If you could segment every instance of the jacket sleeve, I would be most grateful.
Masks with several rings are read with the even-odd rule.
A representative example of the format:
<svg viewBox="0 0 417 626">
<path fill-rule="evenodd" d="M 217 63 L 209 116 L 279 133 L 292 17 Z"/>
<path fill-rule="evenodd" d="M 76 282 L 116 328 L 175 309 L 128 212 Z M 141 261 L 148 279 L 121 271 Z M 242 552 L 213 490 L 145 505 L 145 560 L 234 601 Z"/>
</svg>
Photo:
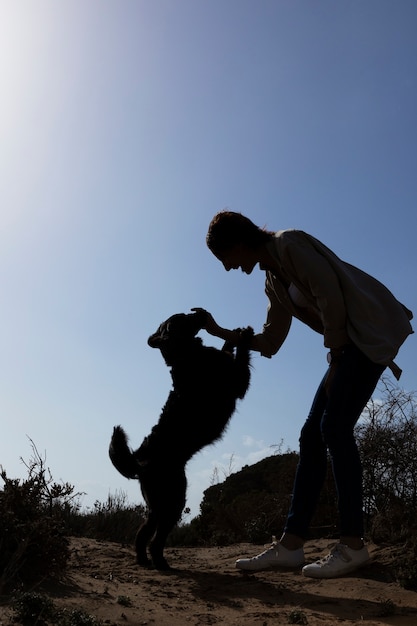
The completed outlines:
<svg viewBox="0 0 417 626">
<path fill-rule="evenodd" d="M 261 355 L 270 358 L 278 351 L 285 340 L 288 334 L 291 325 L 292 315 L 282 306 L 273 293 L 272 288 L 266 280 L 265 291 L 269 301 L 267 309 L 267 317 L 262 332 L 254 336 L 252 345 L 254 350 L 259 351 Z"/>
<path fill-rule="evenodd" d="M 338 348 L 349 342 L 347 331 L 347 315 L 343 293 L 337 276 L 328 260 L 310 242 L 307 234 L 301 231 L 285 231 L 281 241 L 282 246 L 281 255 L 282 267 L 288 276 L 312 301 L 314 305 L 319 311 L 324 331 L 324 345 L 328 348 Z"/>
</svg>

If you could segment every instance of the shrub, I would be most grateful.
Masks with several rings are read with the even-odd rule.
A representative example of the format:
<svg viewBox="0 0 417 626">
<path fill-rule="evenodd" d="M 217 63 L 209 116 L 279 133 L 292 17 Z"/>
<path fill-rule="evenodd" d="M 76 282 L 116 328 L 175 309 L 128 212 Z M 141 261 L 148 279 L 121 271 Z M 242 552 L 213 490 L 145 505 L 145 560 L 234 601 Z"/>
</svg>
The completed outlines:
<svg viewBox="0 0 417 626">
<path fill-rule="evenodd" d="M 406 589 L 417 591 L 417 547 L 416 528 L 414 528 L 414 535 L 406 542 L 395 567 L 395 576 L 400 585 Z"/>
<path fill-rule="evenodd" d="M 386 542 L 397 543 L 407 541 L 414 523 L 417 504 L 417 405 L 414 393 L 402 390 L 388 378 L 383 377 L 381 381 L 381 398 L 368 403 L 356 430 L 359 450 L 363 461 L 363 480 L 365 512 L 367 521 L 367 531 L 371 539 L 377 543 Z"/>
<path fill-rule="evenodd" d="M 40 496 L 41 486 L 34 476 L 21 482 L 16 479 L 9 479 L 3 469 L 0 474 L 5 484 L 4 489 L 0 494 L 0 590 L 12 588 L 16 583 L 32 583 L 51 576 L 57 576 L 64 570 L 69 554 L 67 540 L 64 535 L 64 529 L 61 521 L 49 516 L 42 504 Z"/>
<path fill-rule="evenodd" d="M 145 518 L 145 507 L 142 505 L 134 505 L 128 502 L 126 493 L 122 491 L 117 491 L 116 494 L 109 494 L 105 502 L 95 501 L 93 510 L 82 513 L 74 513 L 71 517 L 69 524 L 69 530 L 74 534 L 80 536 L 89 537 L 103 541 L 112 541 L 130 544 L 134 542 L 135 536 L 138 528 Z"/>
<path fill-rule="evenodd" d="M 302 610 L 298 609 L 295 609 L 289 614 L 288 619 L 288 623 L 291 624 L 298 624 L 304 626 L 308 625 L 308 620 L 306 615 Z"/>
<path fill-rule="evenodd" d="M 55 609 L 53 603 L 48 597 L 43 594 L 34 592 L 27 592 L 18 595 L 13 603 L 13 607 L 15 614 L 15 620 L 21 623 L 25 626 L 30 626 L 34 624 L 41 626 L 48 623 L 49 620 L 55 620 Z"/>
<path fill-rule="evenodd" d="M 80 609 L 76 609 L 68 610 L 66 609 L 60 613 L 57 621 L 55 626 L 99 626 L 101 622 L 91 615 Z"/>
<path fill-rule="evenodd" d="M 23 626 L 46 626 L 50 624 L 57 626 L 99 626 L 101 622 L 91 615 L 80 609 L 65 609 L 58 612 L 52 600 L 47 596 L 41 593 L 33 592 L 26 592 L 18 595 L 13 603 L 14 617 L 14 621 L 23 624 Z"/>
<path fill-rule="evenodd" d="M 74 496 L 72 486 L 68 484 L 58 484 L 54 482 L 49 471 L 45 466 L 45 459 L 41 458 L 32 441 L 33 456 L 28 464 L 24 463 L 28 469 L 28 478 L 23 480 L 9 478 L 4 469 L 0 467 L 0 476 L 4 483 L 4 488 L 0 492 L 0 593 L 12 589 L 18 585 L 32 584 L 46 578 L 59 576 L 65 569 L 69 555 L 68 541 L 65 536 L 65 523 L 62 513 L 65 507 Z"/>
</svg>

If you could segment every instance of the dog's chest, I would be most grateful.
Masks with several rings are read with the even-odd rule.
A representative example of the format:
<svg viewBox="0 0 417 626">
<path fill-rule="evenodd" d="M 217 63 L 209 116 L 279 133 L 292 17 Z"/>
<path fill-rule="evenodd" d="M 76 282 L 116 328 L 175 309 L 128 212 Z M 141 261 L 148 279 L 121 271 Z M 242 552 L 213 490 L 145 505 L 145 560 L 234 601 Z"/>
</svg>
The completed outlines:
<svg viewBox="0 0 417 626">
<path fill-rule="evenodd" d="M 226 385 L 230 384 L 234 376 L 234 360 L 220 358 L 225 355 L 219 354 L 220 359 L 214 358 L 194 359 L 171 368 L 171 374 L 174 390 L 179 393 L 192 395 L 206 389 L 208 390 L 214 388 L 221 389 Z"/>
</svg>

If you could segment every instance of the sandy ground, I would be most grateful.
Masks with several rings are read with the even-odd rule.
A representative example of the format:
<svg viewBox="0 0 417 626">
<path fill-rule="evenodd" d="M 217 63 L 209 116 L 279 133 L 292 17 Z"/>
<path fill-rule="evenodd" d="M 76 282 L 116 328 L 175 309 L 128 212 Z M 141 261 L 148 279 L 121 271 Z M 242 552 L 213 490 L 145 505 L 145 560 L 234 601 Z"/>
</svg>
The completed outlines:
<svg viewBox="0 0 417 626">
<path fill-rule="evenodd" d="M 66 580 L 48 587 L 48 593 L 58 607 L 82 609 L 110 626 L 130 624 L 134 626 L 171 626 L 219 624 L 229 626 L 268 626 L 284 624 L 306 624 L 310 626 L 326 626 L 360 624 L 368 626 L 417 626 L 417 593 L 402 589 L 392 578 L 390 567 L 393 550 L 369 546 L 373 562 L 354 575 L 336 580 L 317 581 L 303 577 L 299 571 L 269 571 L 250 575 L 239 572 L 233 564 L 237 557 L 256 555 L 264 547 L 245 544 L 214 548 L 174 548 L 166 550 L 166 555 L 174 571 L 164 572 L 141 569 L 135 565 L 133 548 L 114 543 L 99 542 L 82 538 L 73 538 L 71 542 L 71 559 Z M 310 561 L 327 553 L 329 542 L 321 540 L 306 544 L 306 560 Z M 2 605 L 0 609 L 0 626 L 11 625 L 12 613 L 9 607 Z"/>
</svg>

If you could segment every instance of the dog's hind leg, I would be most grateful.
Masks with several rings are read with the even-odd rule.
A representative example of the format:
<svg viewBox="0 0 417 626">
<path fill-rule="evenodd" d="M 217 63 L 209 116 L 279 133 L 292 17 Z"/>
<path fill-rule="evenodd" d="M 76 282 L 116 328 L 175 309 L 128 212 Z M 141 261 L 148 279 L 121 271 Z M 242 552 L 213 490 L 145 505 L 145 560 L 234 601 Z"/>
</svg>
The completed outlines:
<svg viewBox="0 0 417 626">
<path fill-rule="evenodd" d="M 159 570 L 169 570 L 171 568 L 164 556 L 164 550 L 166 542 L 168 536 L 180 519 L 186 502 L 186 489 L 187 483 L 185 473 L 185 468 L 170 476 L 169 485 L 169 491 L 166 492 L 166 499 L 162 506 L 158 511 L 158 520 L 155 534 L 150 543 L 149 549 L 154 567 Z"/>
<path fill-rule="evenodd" d="M 137 532 L 135 540 L 136 558 L 138 565 L 149 568 L 152 566 L 152 562 L 147 555 L 147 548 L 148 544 L 155 533 L 157 526 L 157 520 L 155 515 L 150 510 L 147 519 L 140 527 Z"/>
</svg>

